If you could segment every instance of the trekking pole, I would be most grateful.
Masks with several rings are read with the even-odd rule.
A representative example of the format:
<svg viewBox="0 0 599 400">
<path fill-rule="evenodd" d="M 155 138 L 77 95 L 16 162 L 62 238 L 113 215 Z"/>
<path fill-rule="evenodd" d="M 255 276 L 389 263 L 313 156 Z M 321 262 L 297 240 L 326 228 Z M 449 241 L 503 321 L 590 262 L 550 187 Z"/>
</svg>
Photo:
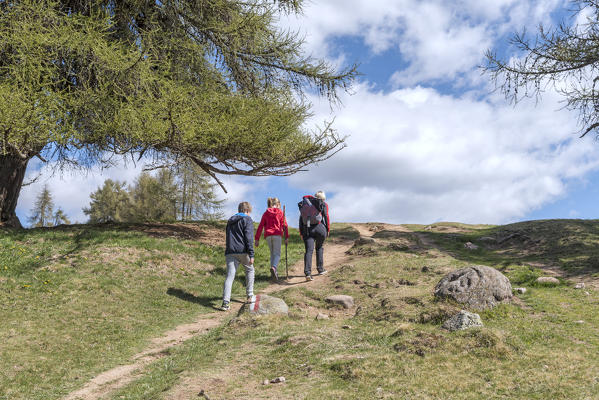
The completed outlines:
<svg viewBox="0 0 599 400">
<path fill-rule="evenodd" d="M 285 237 L 285 257 L 286 275 L 286 280 L 290 279 L 289 278 L 288 273 L 288 261 L 287 240 Z M 286 223 L 285 206 L 285 205 L 283 205 L 283 206 L 284 219 Z M 288 228 L 287 229 L 288 231 Z"/>
</svg>

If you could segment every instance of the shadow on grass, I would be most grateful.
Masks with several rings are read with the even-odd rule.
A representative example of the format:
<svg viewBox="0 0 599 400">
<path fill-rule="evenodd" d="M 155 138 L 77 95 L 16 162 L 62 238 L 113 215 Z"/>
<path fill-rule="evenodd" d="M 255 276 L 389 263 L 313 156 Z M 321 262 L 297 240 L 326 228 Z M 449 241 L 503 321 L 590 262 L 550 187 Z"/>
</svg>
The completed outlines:
<svg viewBox="0 0 599 400">
<path fill-rule="evenodd" d="M 218 296 L 196 296 L 192 294 L 181 289 L 169 287 L 166 292 L 167 294 L 178 298 L 182 300 L 190 302 L 195 304 L 199 304 L 203 306 L 213 308 L 215 301 L 222 300 L 222 297 Z"/>
</svg>

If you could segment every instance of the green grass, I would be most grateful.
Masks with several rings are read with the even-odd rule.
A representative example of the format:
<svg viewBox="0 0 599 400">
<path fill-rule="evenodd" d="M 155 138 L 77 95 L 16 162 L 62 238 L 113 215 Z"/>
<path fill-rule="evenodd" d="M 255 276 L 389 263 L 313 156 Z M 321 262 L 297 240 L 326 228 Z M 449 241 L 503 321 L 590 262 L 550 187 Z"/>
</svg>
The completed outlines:
<svg viewBox="0 0 599 400">
<path fill-rule="evenodd" d="M 502 268 L 513 264 L 538 263 L 547 266 L 559 267 L 570 276 L 599 274 L 599 220 L 541 220 L 523 222 L 500 226 L 453 224 L 444 225 L 455 227 L 457 231 L 446 232 L 435 223 L 429 231 L 423 225 L 406 225 L 411 229 L 429 237 L 443 249 L 461 260 L 473 263 L 484 263 Z M 480 247 L 475 250 L 469 250 L 464 247 L 465 242 L 471 242 Z"/>
<path fill-rule="evenodd" d="M 147 345 L 149 339 L 157 336 L 176 325 L 191 320 L 199 314 L 215 312 L 214 306 L 220 305 L 224 275 L 224 259 L 222 246 L 204 244 L 187 237 L 184 227 L 193 225 L 155 225 L 165 231 L 157 236 L 142 232 L 144 226 L 128 225 L 89 226 L 81 225 L 19 231 L 3 230 L 0 237 L 0 322 L 0 399 L 57 399 L 82 385 L 97 374 L 127 360 Z M 258 290 L 266 285 L 269 277 L 267 246 L 261 245 L 256 252 L 256 285 Z M 303 246 L 297 233 L 292 230 L 289 248 L 289 259 L 292 264 L 302 254 Z M 244 298 L 243 272 L 237 272 L 237 282 L 233 288 L 233 298 Z M 210 228 L 224 239 L 224 223 L 197 225 L 195 231 Z"/>
<path fill-rule="evenodd" d="M 599 397 L 599 362 L 594 351 L 599 345 L 599 297 L 593 289 L 588 294 L 568 287 L 533 287 L 520 297 L 521 303 L 505 304 L 481 313 L 485 327 L 452 333 L 440 329 L 441 323 L 461 308 L 457 305 L 435 301 L 431 291 L 444 273 L 466 266 L 471 261 L 445 253 L 393 250 L 392 242 L 410 240 L 410 235 L 395 238 L 390 235 L 381 235 L 391 242 L 378 241 L 375 256 L 359 257 L 331 273 L 331 286 L 321 288 L 314 286 L 294 288 L 278 293 L 290 305 L 290 315 L 286 317 L 239 318 L 207 335 L 192 339 L 149 368 L 148 373 L 113 396 L 114 399 L 167 399 L 176 392 L 195 386 L 203 388 L 212 399 L 237 398 L 268 399 L 276 398 L 323 399 L 405 398 L 418 399 L 549 399 L 587 399 Z M 325 296 L 336 293 L 353 295 L 357 308 L 346 310 L 333 308 L 324 301 Z M 513 282 L 529 283 L 540 271 L 515 265 L 506 272 Z M 262 380 L 284 375 L 288 381 L 282 385 L 261 385 Z M 329 320 L 314 320 L 317 311 L 332 314 Z"/>
<path fill-rule="evenodd" d="M 377 231 L 377 243 L 353 247 L 354 259 L 330 273 L 330 286 L 298 285 L 277 293 L 290 307 L 290 315 L 256 318 L 231 316 L 231 322 L 169 350 L 169 354 L 150 365 L 140 377 L 110 397 L 114 399 L 167 399 L 183 391 L 183 398 L 197 398 L 200 387 L 213 399 L 243 398 L 336 399 L 394 398 L 427 399 L 599 399 L 599 361 L 595 354 L 599 344 L 599 295 L 595 289 L 575 290 L 566 279 L 556 287 L 537 286 L 535 279 L 544 274 L 541 266 L 557 264 L 575 276 L 594 273 L 589 264 L 575 269 L 569 260 L 587 260 L 596 254 L 592 244 L 599 239 L 599 221 L 560 220 L 531 222 L 496 227 L 443 224 L 439 227 L 411 226 L 415 233 Z M 212 306 L 219 304 L 223 278 L 222 248 L 175 238 L 155 238 L 126 226 L 98 227 L 75 226 L 70 228 L 16 232 L 5 231 L 2 237 L 1 276 L 0 375 L 0 399 L 57 399 L 80 386 L 96 374 L 125 361 L 162 332 L 201 313 L 213 312 Z M 480 313 L 485 327 L 452 333 L 439 329 L 443 321 L 461 309 L 458 305 L 434 300 L 433 288 L 445 273 L 476 262 L 501 269 L 515 285 L 529 288 L 518 300 Z M 336 309 L 323 300 L 331 294 L 349 294 L 355 298 L 356 307 L 350 310 Z M 268 274 L 268 250 L 262 244 L 257 253 L 258 287 L 265 285 Z M 330 240 L 350 242 L 360 235 L 348 224 L 335 225 Z M 291 231 L 290 260 L 300 259 L 304 248 L 295 231 Z M 427 251 L 417 235 L 427 235 L 441 250 Z M 500 246 L 480 238 L 502 238 L 519 231 L 518 235 Z M 263 385 L 261 381 L 283 375 L 288 380 L 283 385 Z M 462 246 L 468 240 L 482 247 L 470 252 Z M 234 296 L 244 297 L 242 285 L 236 282 Z M 330 320 L 314 320 L 318 312 L 330 314 Z"/>
</svg>

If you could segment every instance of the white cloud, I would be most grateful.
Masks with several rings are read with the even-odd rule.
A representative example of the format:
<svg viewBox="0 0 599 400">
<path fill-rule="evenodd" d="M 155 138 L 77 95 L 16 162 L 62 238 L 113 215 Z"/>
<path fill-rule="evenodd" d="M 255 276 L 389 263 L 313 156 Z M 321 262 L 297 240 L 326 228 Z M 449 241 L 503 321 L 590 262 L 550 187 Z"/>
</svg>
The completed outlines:
<svg viewBox="0 0 599 400">
<path fill-rule="evenodd" d="M 347 221 L 430 222 L 441 219 L 468 222 L 500 223 L 516 219 L 565 193 L 567 180 L 581 177 L 599 166 L 599 155 L 590 140 L 581 140 L 572 134 L 576 129 L 574 116 L 566 111 L 555 111 L 559 108 L 554 96 L 548 94 L 539 106 L 525 101 L 515 108 L 506 104 L 502 98 L 490 97 L 481 100 L 441 95 L 433 89 L 418 87 L 386 93 L 374 92 L 368 85 L 358 85 L 355 96 L 348 96 L 343 99 L 345 107 L 336 111 L 336 129 L 351 134 L 347 148 L 331 159 L 311 169 L 309 173 L 290 178 L 295 186 L 305 186 L 316 181 L 332 194 L 330 203 L 337 220 Z M 329 111 L 326 105 L 318 105 L 317 117 L 322 120 Z"/>
<path fill-rule="evenodd" d="M 78 222 L 82 223 L 88 220 L 84 213 L 82 209 L 89 206 L 90 199 L 89 195 L 103 185 L 105 179 L 110 179 L 132 183 L 142 169 L 143 165 L 139 163 L 135 165 L 129 162 L 125 166 L 122 162 L 111 168 L 94 168 L 88 171 L 77 170 L 52 173 L 53 169 L 52 164 L 40 170 L 39 162 L 34 160 L 29 167 L 24 181 L 26 182 L 39 175 L 38 179 L 33 184 L 23 187 L 20 194 L 16 212 L 20 218 L 22 224 L 27 225 L 27 219 L 38 195 L 46 184 L 54 200 L 55 209 L 62 208 L 72 223 Z"/>
<path fill-rule="evenodd" d="M 400 0 L 391 2 L 383 0 L 331 0 L 324 2 L 308 2 L 302 15 L 285 17 L 280 22 L 281 26 L 298 32 L 306 38 L 306 51 L 318 57 L 330 58 L 335 51 L 333 40 L 342 37 L 360 38 L 372 53 L 378 54 L 387 51 L 400 52 L 405 65 L 397 66 L 398 71 L 391 80 L 397 87 L 413 85 L 427 81 L 453 81 L 461 74 L 472 72 L 481 61 L 485 50 L 491 47 L 497 38 L 526 27 L 534 31 L 540 22 L 550 23 L 550 13 L 564 4 L 564 0 L 536 0 L 532 1 L 498 0 L 494 1 L 464 0 L 449 2 L 438 0 Z"/>
</svg>

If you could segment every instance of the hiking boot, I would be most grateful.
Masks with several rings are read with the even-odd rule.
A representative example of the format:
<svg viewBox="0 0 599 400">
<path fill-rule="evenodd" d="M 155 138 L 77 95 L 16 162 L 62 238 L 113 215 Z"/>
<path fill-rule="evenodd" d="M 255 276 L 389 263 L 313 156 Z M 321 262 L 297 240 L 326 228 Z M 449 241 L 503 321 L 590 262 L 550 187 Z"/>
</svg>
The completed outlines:
<svg viewBox="0 0 599 400">
<path fill-rule="evenodd" d="M 277 271 L 275 267 L 271 267 L 270 271 L 271 273 L 271 279 L 275 281 L 278 281 L 278 275 Z"/>
<path fill-rule="evenodd" d="M 313 281 L 313 277 L 310 275 L 306 275 L 306 281 Z"/>
<path fill-rule="evenodd" d="M 318 272 L 318 275 L 325 275 L 328 271 L 326 269 L 322 269 L 322 270 Z"/>
<path fill-rule="evenodd" d="M 221 311 L 226 311 L 230 310 L 230 303 L 226 301 L 223 301 L 223 302 L 220 308 Z"/>
</svg>

